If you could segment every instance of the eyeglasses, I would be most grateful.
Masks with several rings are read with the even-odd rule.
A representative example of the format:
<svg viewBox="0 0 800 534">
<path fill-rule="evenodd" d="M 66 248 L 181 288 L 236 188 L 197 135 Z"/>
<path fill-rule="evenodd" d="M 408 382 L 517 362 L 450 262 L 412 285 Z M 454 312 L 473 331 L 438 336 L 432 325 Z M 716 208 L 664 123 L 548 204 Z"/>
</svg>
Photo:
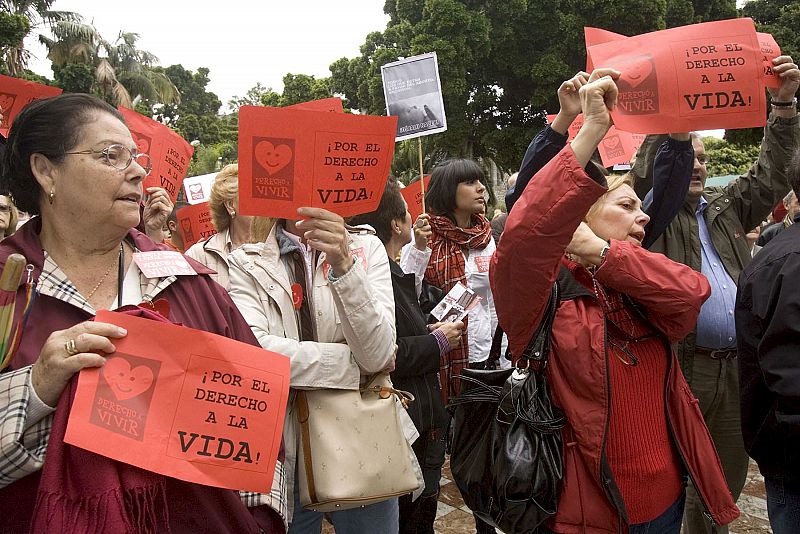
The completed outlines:
<svg viewBox="0 0 800 534">
<path fill-rule="evenodd" d="M 102 159 L 109 165 L 119 170 L 126 170 L 134 160 L 148 175 L 152 169 L 152 162 L 150 156 L 145 153 L 135 153 L 123 145 L 117 144 L 113 144 L 101 150 L 95 150 L 91 149 L 81 151 L 65 152 L 64 155 L 85 154 L 102 154 Z"/>
</svg>

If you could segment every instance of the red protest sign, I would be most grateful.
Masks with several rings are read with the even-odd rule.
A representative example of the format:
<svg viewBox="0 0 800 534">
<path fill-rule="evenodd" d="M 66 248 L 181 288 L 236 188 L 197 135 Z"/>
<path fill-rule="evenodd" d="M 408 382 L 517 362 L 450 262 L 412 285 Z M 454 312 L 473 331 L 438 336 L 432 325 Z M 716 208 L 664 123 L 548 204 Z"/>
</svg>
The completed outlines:
<svg viewBox="0 0 800 534">
<path fill-rule="evenodd" d="M 328 98 L 296 104 L 285 107 L 288 109 L 302 109 L 312 111 L 326 111 L 339 113 L 343 113 L 343 109 L 342 100 L 337 97 Z"/>
<path fill-rule="evenodd" d="M 646 134 L 627 132 L 617 129 L 613 124 L 597 148 L 601 158 L 604 167 L 611 167 L 618 164 L 625 164 L 630 163 L 638 149 L 644 141 Z M 581 113 L 573 122 L 568 129 L 568 141 L 572 141 L 583 124 L 583 116 Z M 551 125 L 557 115 L 547 115 L 547 120 Z"/>
<path fill-rule="evenodd" d="M 115 342 L 116 352 L 107 356 L 105 367 L 81 371 L 64 441 L 98 454 L 151 471 L 186 481 L 236 490 L 269 492 L 280 444 L 289 388 L 289 357 L 210 333 L 108 311 L 100 310 L 97 321 L 112 323 L 127 329 L 128 336 Z"/>
<path fill-rule="evenodd" d="M 772 35 L 768 33 L 757 32 L 757 36 L 762 54 L 762 59 L 764 66 L 764 82 L 767 87 L 775 88 L 779 88 L 781 84 L 780 78 L 773 70 L 773 65 L 772 60 L 781 55 L 781 50 L 779 46 Z"/>
<path fill-rule="evenodd" d="M 7 138 L 9 129 L 15 118 L 26 105 L 35 100 L 56 96 L 62 93 L 62 89 L 3 75 L 0 75 L 0 114 L 2 114 L 2 122 L 0 122 L 0 134 Z"/>
<path fill-rule="evenodd" d="M 609 42 L 625 39 L 628 37 L 627 36 L 619 34 L 603 29 L 591 27 L 584 27 L 585 41 L 585 46 L 588 52 L 589 47 Z M 587 72 L 591 74 L 594 69 L 594 66 L 588 53 L 587 54 Z"/>
<path fill-rule="evenodd" d="M 181 183 L 186 175 L 194 150 L 190 144 L 167 126 L 127 108 L 120 106 L 119 110 L 123 115 L 139 151 L 150 155 L 153 167 L 149 175 L 144 180 L 143 187 L 163 187 L 169 195 L 172 202 L 176 202 Z"/>
<path fill-rule="evenodd" d="M 305 206 L 324 208 L 345 217 L 376 210 L 389 173 L 395 143 L 396 117 L 380 117 L 283 108 L 244 106 L 239 111 L 239 207 L 242 214 L 297 219 L 297 208 Z"/>
<path fill-rule="evenodd" d="M 179 209 L 176 215 L 179 229 L 183 238 L 186 250 L 198 241 L 206 240 L 217 233 L 212 220 L 208 201 L 203 203 L 192 205 Z"/>
<path fill-rule="evenodd" d="M 736 19 L 684 26 L 590 46 L 587 51 L 594 66 L 614 67 L 623 73 L 617 82 L 619 96 L 616 108 L 612 112 L 615 125 L 622 130 L 641 133 L 664 133 L 719 128 L 738 128 L 763 126 L 766 120 L 762 54 L 752 19 Z"/>
<path fill-rule="evenodd" d="M 411 216 L 412 222 L 416 221 L 417 217 L 423 213 L 423 193 L 421 185 L 419 181 L 417 181 L 404 188 L 400 191 L 407 204 L 407 208 Z M 427 191 L 429 186 L 431 175 L 423 175 L 424 190 Z"/>
</svg>

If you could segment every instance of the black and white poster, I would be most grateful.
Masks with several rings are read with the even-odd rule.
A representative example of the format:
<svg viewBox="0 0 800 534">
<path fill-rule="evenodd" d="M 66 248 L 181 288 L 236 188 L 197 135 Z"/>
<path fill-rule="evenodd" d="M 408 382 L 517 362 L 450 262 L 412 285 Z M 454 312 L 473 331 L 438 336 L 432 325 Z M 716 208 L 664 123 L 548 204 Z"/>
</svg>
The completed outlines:
<svg viewBox="0 0 800 534">
<path fill-rule="evenodd" d="M 396 141 L 442 132 L 447 129 L 446 119 L 441 90 L 436 52 L 399 60 L 381 67 L 384 91 L 388 115 L 398 116 Z"/>
</svg>

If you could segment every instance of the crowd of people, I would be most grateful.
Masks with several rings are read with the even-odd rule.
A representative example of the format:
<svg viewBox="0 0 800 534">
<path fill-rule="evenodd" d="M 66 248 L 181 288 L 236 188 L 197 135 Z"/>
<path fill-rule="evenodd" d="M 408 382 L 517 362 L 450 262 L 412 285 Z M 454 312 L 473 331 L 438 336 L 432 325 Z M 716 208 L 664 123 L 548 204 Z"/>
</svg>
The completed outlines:
<svg viewBox="0 0 800 534">
<path fill-rule="evenodd" d="M 736 506 L 752 456 L 765 476 L 771 525 L 777 534 L 800 532 L 800 366 L 797 362 L 799 300 L 792 273 L 799 264 L 800 137 L 795 94 L 800 86 L 800 71 L 790 56 L 773 60 L 780 87 L 770 88 L 772 107 L 758 159 L 747 173 L 723 187 L 705 187 L 708 160 L 701 137 L 689 132 L 647 137 L 629 174 L 611 174 L 596 161 L 596 149 L 611 126 L 620 72 L 610 68 L 578 73 L 557 88 L 560 110 L 554 121 L 534 137 L 507 189 L 506 212 L 487 220 L 486 177 L 478 161 L 452 158 L 433 167 L 423 215 L 412 221 L 398 181 L 390 176 L 376 211 L 347 219 L 321 208 L 301 207 L 293 220 L 239 214 L 238 165 L 228 165 L 215 177 L 209 203 L 216 235 L 185 248 L 174 205 L 164 189 L 141 187 L 152 165 L 148 154 L 139 153 L 121 114 L 103 101 L 85 94 L 68 94 L 32 102 L 14 119 L 0 162 L 0 264 L 13 253 L 23 254 L 39 294 L 24 317 L 24 328 L 15 357 L 0 376 L 0 532 L 260 532 L 319 533 L 326 515 L 337 533 L 433 533 L 448 432 L 448 402 L 458 395 L 462 369 L 491 369 L 490 347 L 501 326 L 510 366 L 523 353 L 546 310 L 554 282 L 561 288 L 547 373 L 554 405 L 564 412 L 563 474 L 557 511 L 536 532 L 724 533 L 740 512 Z M 270 492 L 241 492 L 188 482 L 143 470 L 66 444 L 64 436 L 79 371 L 102 366 L 126 330 L 93 319 L 98 310 L 112 310 L 208 331 L 290 357 L 290 390 L 279 455 Z M 358 390 L 381 372 L 390 372 L 394 387 L 414 395 L 407 409 L 417 437 L 411 445 L 419 467 L 419 492 L 326 513 L 301 505 L 301 430 L 295 396 L 306 389 Z M 133 253 L 157 250 L 183 251 L 197 275 L 147 278 L 133 259 Z M 481 298 L 467 316 L 456 321 L 436 321 L 429 313 L 459 283 Z M 567 129 L 582 112 L 584 125 L 569 143 Z M 475 516 L 478 533 L 494 532 L 494 527 Z M 152 302 L 169 301 L 159 316 Z M 21 225 L 18 209 L 33 217 Z"/>
</svg>

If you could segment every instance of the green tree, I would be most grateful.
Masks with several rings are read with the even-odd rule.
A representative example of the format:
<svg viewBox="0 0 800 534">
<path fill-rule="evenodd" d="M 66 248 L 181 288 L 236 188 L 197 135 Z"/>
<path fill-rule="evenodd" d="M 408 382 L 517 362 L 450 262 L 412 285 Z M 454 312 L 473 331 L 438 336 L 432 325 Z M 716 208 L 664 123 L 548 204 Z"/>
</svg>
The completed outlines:
<svg viewBox="0 0 800 534">
<path fill-rule="evenodd" d="M 167 123 L 176 120 L 179 116 L 192 115 L 202 116 L 207 115 L 216 115 L 219 111 L 222 104 L 218 97 L 215 93 L 207 91 L 207 87 L 210 81 L 208 68 L 202 67 L 195 72 L 186 69 L 179 64 L 164 68 L 155 66 L 154 70 L 167 76 L 174 84 L 181 96 L 181 101 L 177 104 L 165 104 L 159 111 L 160 118 Z"/>
<path fill-rule="evenodd" d="M 235 96 L 227 103 L 229 108 L 233 113 L 238 113 L 238 109 L 242 106 L 279 105 L 281 95 L 273 90 L 271 87 L 265 87 L 259 82 L 255 86 L 248 90 L 243 97 Z"/>
<path fill-rule="evenodd" d="M 749 0 L 742 8 L 741 15 L 753 18 L 759 31 L 771 33 L 780 47 L 783 54 L 792 56 L 796 63 L 800 58 L 800 36 L 797 30 L 800 26 L 800 0 Z M 746 129 L 727 130 L 724 138 L 730 142 L 745 146 L 759 143 L 763 134 L 763 128 L 750 128 Z"/>
<path fill-rule="evenodd" d="M 528 143 L 535 132 L 543 126 L 545 110 L 555 112 L 558 106 L 555 92 L 560 83 L 585 67 L 584 26 L 596 26 L 627 35 L 633 35 L 679 25 L 735 16 L 735 0 L 655 0 L 648 2 L 629 0 L 386 0 L 384 10 L 391 18 L 385 30 L 368 34 L 357 58 L 339 58 L 330 65 L 329 89 L 346 97 L 350 107 L 371 114 L 385 114 L 380 66 L 400 58 L 433 51 L 437 52 L 448 125 L 448 132 L 433 136 L 431 149 L 438 155 L 490 158 L 504 171 L 516 169 Z M 397 166 L 405 158 L 398 149 Z"/>
<path fill-rule="evenodd" d="M 40 35 L 40 42 L 48 49 L 48 57 L 56 69 L 71 64 L 84 64 L 94 69 L 94 80 L 92 84 L 92 91 L 113 104 L 133 108 L 132 95 L 153 103 L 176 104 L 180 102 L 180 94 L 170 79 L 163 73 L 155 69 L 158 59 L 151 53 L 137 48 L 136 42 L 139 38 L 139 34 L 121 31 L 114 42 L 105 40 L 93 26 L 79 19 L 60 21 L 52 26 L 53 39 Z"/>
<path fill-rule="evenodd" d="M 31 31 L 46 28 L 63 21 L 77 20 L 80 16 L 74 12 L 50 10 L 54 0 L 0 0 L 0 51 L 2 55 L 4 69 L 12 76 L 21 77 L 25 71 L 31 54 L 24 46 L 24 39 Z"/>
<path fill-rule="evenodd" d="M 731 143 L 725 140 L 709 137 L 705 137 L 703 141 L 709 161 L 707 167 L 709 177 L 710 176 L 740 175 L 747 171 L 751 166 L 759 157 L 760 147 L 758 144 L 746 146 Z"/>
</svg>

